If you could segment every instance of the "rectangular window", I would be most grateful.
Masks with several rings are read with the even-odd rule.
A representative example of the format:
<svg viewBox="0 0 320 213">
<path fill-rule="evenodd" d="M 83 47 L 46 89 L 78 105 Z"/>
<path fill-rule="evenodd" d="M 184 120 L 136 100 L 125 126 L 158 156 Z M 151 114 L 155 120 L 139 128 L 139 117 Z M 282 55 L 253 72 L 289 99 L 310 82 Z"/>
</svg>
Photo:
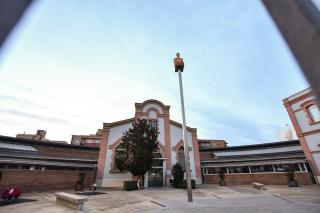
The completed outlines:
<svg viewBox="0 0 320 213">
<path fill-rule="evenodd" d="M 312 119 L 314 122 L 319 122 L 320 120 L 320 111 L 318 107 L 314 104 L 310 106 L 309 105 L 308 109 Z"/>
<path fill-rule="evenodd" d="M 275 165 L 276 172 L 286 172 L 288 167 L 292 167 L 294 170 L 295 171 L 300 171 L 299 165 L 297 164 L 278 164 L 280 165 Z"/>
<path fill-rule="evenodd" d="M 218 174 L 218 168 L 207 168 L 207 174 Z"/>
<path fill-rule="evenodd" d="M 220 170 L 224 171 L 222 172 L 226 174 L 227 173 L 227 169 L 225 168 L 220 167 L 222 168 L 213 167 L 215 168 L 211 167 L 213 168 L 205 168 L 206 174 L 219 174 L 219 170 Z"/>
<path fill-rule="evenodd" d="M 258 165 L 260 166 L 250 166 L 251 173 L 257 173 L 270 172 L 274 172 L 272 165 L 260 165 L 262 166 Z"/>
<path fill-rule="evenodd" d="M 300 165 L 301 171 L 306 171 L 306 168 L 303 163 L 298 164 Z"/>
<path fill-rule="evenodd" d="M 242 167 L 228 167 L 229 173 L 250 173 L 249 170 L 250 169 L 246 166 Z"/>
</svg>

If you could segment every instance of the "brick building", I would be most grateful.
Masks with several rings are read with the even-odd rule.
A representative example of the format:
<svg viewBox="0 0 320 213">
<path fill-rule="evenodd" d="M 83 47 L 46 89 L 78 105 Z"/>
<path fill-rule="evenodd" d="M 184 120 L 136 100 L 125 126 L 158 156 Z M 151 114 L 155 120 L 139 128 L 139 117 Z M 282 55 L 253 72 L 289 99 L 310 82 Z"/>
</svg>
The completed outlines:
<svg viewBox="0 0 320 213">
<path fill-rule="evenodd" d="M 199 148 L 210 147 L 214 148 L 215 147 L 225 147 L 227 146 L 227 142 L 224 140 L 208 139 L 198 139 L 198 144 Z"/>
<path fill-rule="evenodd" d="M 229 185 L 244 184 L 250 184 L 253 182 L 257 182 L 265 184 L 287 184 L 287 178 L 285 168 L 289 165 L 293 166 L 298 184 L 307 185 L 312 183 L 312 173 L 308 163 L 298 140 L 289 141 L 239 146 L 224 147 L 220 148 L 205 147 L 199 148 L 202 173 L 204 183 L 212 183 L 217 184 L 219 180 L 218 170 L 224 171 L 226 183 Z"/>
<path fill-rule="evenodd" d="M 102 129 L 97 129 L 99 130 L 95 133 L 97 134 L 81 135 L 72 135 L 71 144 L 76 145 L 88 146 L 93 147 L 100 147 L 101 138 L 102 134 Z"/>
<path fill-rule="evenodd" d="M 9 186 L 16 186 L 21 187 L 23 191 L 34 191 L 54 189 L 74 188 L 75 185 L 78 178 L 79 173 L 85 173 L 85 185 L 91 184 L 95 179 L 97 160 L 99 152 L 99 148 L 57 143 L 52 142 L 10 137 L 4 136 L 0 136 L 0 170 L 1 174 L 0 187 L 0 191 Z"/>
</svg>

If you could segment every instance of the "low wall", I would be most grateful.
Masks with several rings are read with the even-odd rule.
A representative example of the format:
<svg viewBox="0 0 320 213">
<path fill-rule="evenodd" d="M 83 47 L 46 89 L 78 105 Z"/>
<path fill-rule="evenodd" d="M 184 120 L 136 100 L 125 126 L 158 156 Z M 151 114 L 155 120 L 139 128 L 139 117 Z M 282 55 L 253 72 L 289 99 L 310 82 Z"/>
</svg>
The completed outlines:
<svg viewBox="0 0 320 213">
<path fill-rule="evenodd" d="M 250 174 L 225 174 L 225 180 L 227 185 L 247 185 L 253 183 L 251 182 L 256 182 L 268 185 L 287 185 L 288 180 L 287 177 L 286 173 L 252 173 Z M 295 178 L 299 185 L 311 185 L 312 183 L 311 179 L 308 173 L 306 172 L 296 172 L 295 174 Z M 204 175 L 204 183 L 218 184 L 219 182 L 219 176 L 217 175 Z"/>
<path fill-rule="evenodd" d="M 109 173 L 105 175 L 105 178 L 101 181 L 100 182 L 98 186 L 105 187 L 123 187 L 123 181 L 126 180 L 132 180 L 132 176 L 131 173 L 127 172 L 125 173 Z"/>
<path fill-rule="evenodd" d="M 87 187 L 93 183 L 94 175 L 94 171 L 84 171 L 50 170 L 43 170 L 45 171 L 37 170 L 32 171 L 28 170 L 1 170 L 2 176 L 0 183 L 0 193 L 2 193 L 4 189 L 10 186 L 15 186 L 21 188 L 23 192 L 40 191 L 50 190 L 65 189 L 74 189 L 79 176 L 77 175 L 80 173 L 85 173 L 85 182 L 84 186 Z"/>
</svg>

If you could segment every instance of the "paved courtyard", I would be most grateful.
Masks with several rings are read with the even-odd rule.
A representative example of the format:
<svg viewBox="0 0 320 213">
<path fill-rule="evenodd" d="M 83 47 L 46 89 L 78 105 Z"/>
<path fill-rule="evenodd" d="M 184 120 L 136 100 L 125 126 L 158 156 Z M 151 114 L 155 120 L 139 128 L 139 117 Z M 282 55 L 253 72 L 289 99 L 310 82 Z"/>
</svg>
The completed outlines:
<svg viewBox="0 0 320 213">
<path fill-rule="evenodd" d="M 194 201 L 193 203 L 186 202 L 186 191 L 178 189 L 166 188 L 155 188 L 129 192 L 121 190 L 111 189 L 100 189 L 98 190 L 107 194 L 95 195 L 89 196 L 89 200 L 86 203 L 83 211 L 72 210 L 63 206 L 57 205 L 55 202 L 54 192 L 28 193 L 24 194 L 21 198 L 38 200 L 37 201 L 5 206 L 0 207 L 0 212 L 31 213 L 86 212 L 102 212 L 123 213 L 130 212 L 153 213 L 167 213 L 172 212 L 176 213 L 189 212 L 220 212 L 229 212 L 244 213 L 257 212 L 262 213 L 269 212 L 294 213 L 315 212 L 320 213 L 320 186 L 306 186 L 294 188 L 290 188 L 285 186 L 266 186 L 266 190 L 262 191 L 254 189 L 250 186 L 232 186 L 222 187 L 215 185 L 204 185 L 193 191 Z M 69 189 L 64 191 L 72 193 Z"/>
</svg>

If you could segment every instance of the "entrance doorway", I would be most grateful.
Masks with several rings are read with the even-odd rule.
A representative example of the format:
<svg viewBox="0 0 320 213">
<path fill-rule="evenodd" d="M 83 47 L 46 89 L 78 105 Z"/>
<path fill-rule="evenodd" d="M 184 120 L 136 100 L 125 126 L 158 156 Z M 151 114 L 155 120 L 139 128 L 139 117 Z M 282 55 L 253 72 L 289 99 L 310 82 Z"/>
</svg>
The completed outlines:
<svg viewBox="0 0 320 213">
<path fill-rule="evenodd" d="M 163 183 L 164 177 L 163 179 L 164 172 L 163 174 L 165 158 L 163 158 L 161 154 L 159 148 L 158 150 L 154 152 L 154 159 L 152 169 L 148 171 L 148 182 L 147 186 L 150 187 L 160 187 L 164 186 L 164 181 Z"/>
<path fill-rule="evenodd" d="M 163 168 L 154 168 L 149 171 L 148 172 L 148 187 L 162 187 L 163 185 Z"/>
</svg>

